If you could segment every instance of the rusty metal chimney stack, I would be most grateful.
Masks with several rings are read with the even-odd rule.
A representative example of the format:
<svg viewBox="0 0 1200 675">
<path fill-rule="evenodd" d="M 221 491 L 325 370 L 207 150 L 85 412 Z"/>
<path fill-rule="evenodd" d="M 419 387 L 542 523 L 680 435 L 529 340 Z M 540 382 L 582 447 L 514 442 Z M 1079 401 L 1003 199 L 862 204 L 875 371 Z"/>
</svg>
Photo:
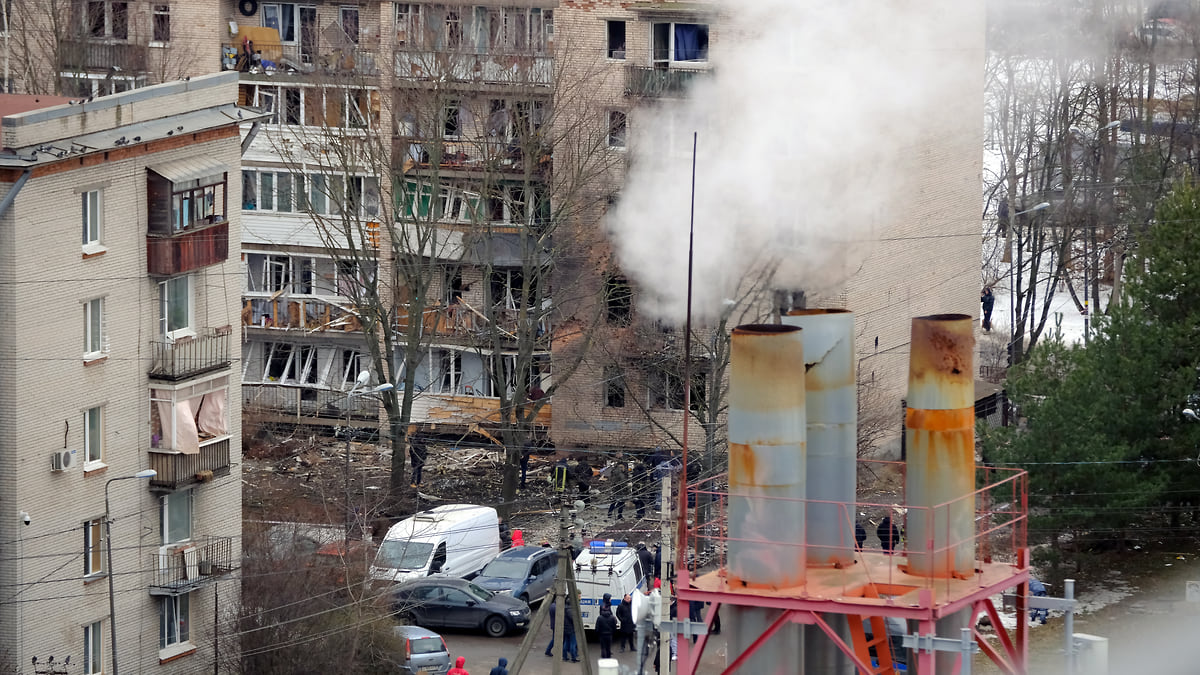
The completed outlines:
<svg viewBox="0 0 1200 675">
<path fill-rule="evenodd" d="M 807 566 L 846 566 L 854 563 L 854 505 L 856 497 L 856 447 L 857 399 L 855 369 L 854 314 L 842 309 L 795 309 L 782 319 L 784 324 L 800 327 L 805 360 L 806 455 L 806 497 L 808 501 L 806 517 Z"/>
<path fill-rule="evenodd" d="M 913 318 L 911 331 L 909 384 L 906 415 L 907 457 L 906 476 L 908 573 L 933 578 L 966 578 L 974 574 L 974 499 L 970 498 L 975 489 L 974 442 L 974 332 L 971 317 L 957 313 Z M 969 626 L 971 613 L 969 608 L 945 616 L 936 622 L 937 636 L 953 637 Z M 939 651 L 935 656 L 935 672 L 953 672 L 958 655 Z"/>
<path fill-rule="evenodd" d="M 906 419 L 907 450 L 906 493 L 908 505 L 917 508 L 910 512 L 907 520 L 909 569 L 911 574 L 931 577 L 970 576 L 974 570 L 974 502 L 966 497 L 975 491 L 974 440 L 974 335 L 971 317 L 959 313 L 913 318 L 912 325 Z"/>
<path fill-rule="evenodd" d="M 803 348 L 798 327 L 773 324 L 739 326 L 732 331 L 728 422 L 729 462 L 728 543 L 726 581 L 731 587 L 776 589 L 802 586 L 805 579 L 806 426 Z M 794 672 L 802 657 L 799 627 L 790 625 L 777 633 L 743 665 L 742 672 L 772 673 Z M 733 606 L 729 614 L 729 654 L 747 651 L 780 613 L 770 608 Z"/>
</svg>

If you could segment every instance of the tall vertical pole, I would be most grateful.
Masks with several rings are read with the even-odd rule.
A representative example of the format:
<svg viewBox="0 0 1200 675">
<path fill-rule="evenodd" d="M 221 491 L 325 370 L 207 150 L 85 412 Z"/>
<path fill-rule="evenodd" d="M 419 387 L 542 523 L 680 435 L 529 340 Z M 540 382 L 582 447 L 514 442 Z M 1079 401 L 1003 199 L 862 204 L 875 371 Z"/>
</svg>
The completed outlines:
<svg viewBox="0 0 1200 675">
<path fill-rule="evenodd" d="M 689 218 L 686 314 L 684 337 L 684 400 L 681 459 L 682 465 L 679 475 L 677 495 L 678 541 L 676 552 L 679 557 L 675 566 L 686 565 L 687 547 L 686 535 L 687 493 L 687 468 L 689 464 L 689 421 L 692 413 L 691 406 L 691 392 L 693 384 L 691 370 L 692 306 L 693 288 L 695 191 L 698 132 L 693 132 L 693 139 L 691 189 Z M 677 605 L 677 618 L 689 617 L 689 604 L 681 599 Z M 668 557 L 669 549 L 663 552 L 662 560 L 673 560 L 674 556 Z M 663 508 L 665 518 L 669 503 L 664 499 Z M 669 593 L 662 603 L 664 607 L 669 606 Z M 664 540 L 670 538 L 664 535 Z M 669 589 L 674 584 L 668 584 Z M 665 663 L 670 663 L 669 658 Z"/>
<path fill-rule="evenodd" d="M 674 559 L 671 542 L 672 509 L 672 476 L 663 476 L 661 483 L 662 505 L 661 523 L 663 546 L 661 553 L 661 560 L 667 563 Z M 659 645 L 660 665 L 667 664 L 666 670 L 670 673 L 670 633 L 664 630 L 661 634 Z M 671 592 L 670 583 L 664 585 L 662 592 L 663 598 L 660 604 L 659 621 L 660 625 L 665 627 L 669 619 L 669 609 Z M 677 619 L 686 616 L 681 612 L 686 611 L 686 605 L 677 605 Z M 681 557 L 677 564 L 686 565 L 685 553 L 682 549 L 678 552 Z"/>
<path fill-rule="evenodd" d="M 1064 648 L 1066 660 L 1066 671 L 1067 675 L 1075 675 L 1076 669 L 1074 630 L 1074 610 L 1072 609 L 1067 611 L 1064 618 L 1064 637 L 1065 643 Z M 1075 581 L 1067 578 L 1064 582 L 1064 599 L 1069 600 L 1074 600 L 1074 589 Z"/>
<path fill-rule="evenodd" d="M 113 675 L 118 675 L 117 639 L 116 634 L 115 607 L 115 571 L 113 565 L 111 526 L 111 515 L 108 490 L 110 483 L 117 479 L 110 479 L 105 485 L 105 546 L 106 550 L 109 599 L 109 627 L 112 670 Z"/>
</svg>

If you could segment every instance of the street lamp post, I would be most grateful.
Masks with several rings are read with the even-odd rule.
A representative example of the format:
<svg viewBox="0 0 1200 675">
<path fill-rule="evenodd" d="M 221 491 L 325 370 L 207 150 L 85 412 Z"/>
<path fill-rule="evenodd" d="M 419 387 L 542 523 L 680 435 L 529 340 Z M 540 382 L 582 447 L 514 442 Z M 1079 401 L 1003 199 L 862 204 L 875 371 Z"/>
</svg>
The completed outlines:
<svg viewBox="0 0 1200 675">
<path fill-rule="evenodd" d="M 346 396 L 345 460 L 345 468 L 344 472 L 346 513 L 345 542 L 345 553 L 349 554 L 349 545 L 354 519 L 350 493 L 351 453 L 351 429 L 350 425 L 351 405 L 354 397 L 362 395 L 373 395 L 393 389 L 393 384 L 385 382 L 369 390 L 356 391 L 360 383 L 369 382 L 369 374 L 365 372 L 360 374 L 355 385 Z M 399 449 L 393 448 L 394 453 Z"/>
<path fill-rule="evenodd" d="M 118 675 L 117 641 L 115 615 L 115 570 L 113 566 L 111 527 L 112 522 L 109 499 L 109 486 L 114 482 L 122 480 L 153 478 L 158 474 L 154 469 L 139 470 L 135 475 L 112 478 L 105 483 L 105 536 L 107 547 L 107 567 L 110 619 L 109 626 L 111 651 L 112 675 Z"/>
</svg>

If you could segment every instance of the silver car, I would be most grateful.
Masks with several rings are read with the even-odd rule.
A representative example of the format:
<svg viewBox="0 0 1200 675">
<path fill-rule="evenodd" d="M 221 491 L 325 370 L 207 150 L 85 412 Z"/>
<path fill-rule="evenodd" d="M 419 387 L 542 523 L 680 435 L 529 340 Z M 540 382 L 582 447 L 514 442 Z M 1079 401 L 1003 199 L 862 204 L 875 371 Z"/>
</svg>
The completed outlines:
<svg viewBox="0 0 1200 675">
<path fill-rule="evenodd" d="M 403 654 L 399 666 L 400 672 L 409 675 L 415 675 L 418 671 L 432 675 L 446 673 L 450 667 L 450 655 L 443 639 L 438 633 L 416 626 L 405 626 L 393 627 L 394 634 L 402 644 Z"/>
</svg>

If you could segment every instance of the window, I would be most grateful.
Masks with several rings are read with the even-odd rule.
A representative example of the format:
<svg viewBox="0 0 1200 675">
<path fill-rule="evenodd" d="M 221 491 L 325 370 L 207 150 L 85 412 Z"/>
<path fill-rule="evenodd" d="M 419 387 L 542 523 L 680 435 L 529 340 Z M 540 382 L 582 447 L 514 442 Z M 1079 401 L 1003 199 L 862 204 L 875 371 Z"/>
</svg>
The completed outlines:
<svg viewBox="0 0 1200 675">
<path fill-rule="evenodd" d="M 103 646 L 102 621 L 97 621 L 83 627 L 84 633 L 83 662 L 83 675 L 98 675 L 103 672 Z"/>
<path fill-rule="evenodd" d="M 264 3 L 262 7 L 262 25 L 279 31 L 280 41 L 284 43 L 295 43 L 297 39 L 297 5 L 293 3 Z"/>
<path fill-rule="evenodd" d="M 146 86 L 147 78 L 143 75 L 116 75 L 105 73 L 66 72 L 59 73 L 62 95 L 72 97 L 105 96 L 112 94 L 119 93 Z"/>
<path fill-rule="evenodd" d="M 84 304 L 85 314 L 85 356 L 98 356 L 107 351 L 106 328 L 103 310 L 104 298 L 96 298 L 88 301 Z"/>
<path fill-rule="evenodd" d="M 703 63 L 708 61 L 708 43 L 709 33 L 708 26 L 704 24 L 678 23 L 654 23 L 652 27 L 652 58 L 655 65 L 668 66 L 674 63 Z"/>
<path fill-rule="evenodd" d="M 627 117 L 625 112 L 621 111 L 609 111 L 608 116 L 608 130 L 607 143 L 608 147 L 622 149 L 626 147 L 627 127 Z"/>
<path fill-rule="evenodd" d="M 623 376 L 619 368 L 615 366 L 605 366 L 604 373 L 605 406 L 620 408 L 625 407 L 625 385 Z"/>
<path fill-rule="evenodd" d="M 103 519 L 95 519 L 84 523 L 84 576 L 92 576 L 104 573 L 103 537 L 104 525 Z"/>
<path fill-rule="evenodd" d="M 229 435 L 228 398 L 228 378 L 220 377 L 177 389 L 150 389 L 150 413 L 151 447 L 157 450 L 195 455 L 203 445 L 225 438 Z"/>
<path fill-rule="evenodd" d="M 151 175 L 151 188 L 166 189 L 168 185 L 171 195 L 170 210 L 170 225 L 172 234 L 224 220 L 226 209 L 226 173 L 222 172 L 212 175 L 176 183 L 161 178 L 156 174 Z M 160 231 L 164 224 L 151 222 L 151 228 Z M 152 221 L 155 215 L 152 211 Z"/>
<path fill-rule="evenodd" d="M 161 599 L 160 612 L 160 638 L 159 649 L 165 649 L 187 643 L 189 639 L 189 594 L 184 594 L 177 596 L 166 596 Z"/>
<path fill-rule="evenodd" d="M 456 138 L 460 137 L 462 130 L 462 124 L 459 116 L 463 113 L 459 101 L 450 101 L 445 104 L 443 111 L 443 136 L 446 138 Z"/>
<path fill-rule="evenodd" d="M 289 343 L 267 343 L 264 348 L 264 371 L 268 381 L 291 383 L 316 384 L 319 379 L 319 371 L 317 361 L 317 348 L 310 346 L 293 345 Z"/>
<path fill-rule="evenodd" d="M 656 409 L 682 410 L 684 394 L 682 383 L 682 379 L 678 374 L 664 371 L 657 371 L 650 374 L 650 407 Z"/>
<path fill-rule="evenodd" d="M 438 379 L 437 384 L 439 393 L 457 394 L 462 392 L 462 357 L 461 352 L 448 350 L 438 350 L 434 353 L 439 359 Z"/>
<path fill-rule="evenodd" d="M 192 537 L 192 520 L 193 498 L 190 489 L 165 495 L 160 498 L 161 503 L 160 524 L 162 535 L 162 542 L 164 546 L 186 541 Z"/>
<path fill-rule="evenodd" d="M 632 290 L 627 280 L 623 277 L 611 275 L 605 281 L 604 297 L 606 308 L 606 319 L 609 324 L 618 325 L 628 325 L 631 319 L 632 311 Z"/>
<path fill-rule="evenodd" d="M 91 37 L 98 38 L 109 38 L 123 40 L 128 39 L 129 18 L 127 2 L 96 0 L 88 0 L 86 6 L 85 27 Z"/>
<path fill-rule="evenodd" d="M 84 436 L 85 464 L 102 462 L 104 458 L 103 442 L 104 438 L 103 407 L 94 407 L 84 411 Z"/>
<path fill-rule="evenodd" d="M 92 190 L 81 193 L 82 205 L 82 243 L 85 248 L 100 246 L 102 230 L 102 203 L 100 190 Z"/>
<path fill-rule="evenodd" d="M 340 24 L 343 31 L 349 44 L 356 45 L 359 43 L 359 9 L 356 7 L 340 7 Z"/>
<path fill-rule="evenodd" d="M 421 5 L 410 3 L 397 3 L 395 23 L 396 31 L 396 42 L 398 46 L 417 47 L 423 45 L 423 26 L 421 18 Z"/>
<path fill-rule="evenodd" d="M 178 332 L 190 330 L 191 322 L 191 289 L 190 276 L 186 275 L 160 282 L 160 323 L 162 334 L 167 337 L 181 337 Z"/>
<path fill-rule="evenodd" d="M 624 60 L 626 57 L 626 21 L 619 21 L 611 20 L 607 22 L 607 58 L 616 59 Z"/>
<path fill-rule="evenodd" d="M 166 4 L 157 4 L 153 6 L 153 42 L 164 43 L 169 42 L 171 38 L 170 21 L 170 6 Z"/>
<path fill-rule="evenodd" d="M 376 128 L 381 114 L 379 91 L 374 89 L 343 87 L 306 87 L 242 84 L 239 97 L 249 104 L 262 109 L 269 113 L 268 123 L 354 129 Z"/>
</svg>

